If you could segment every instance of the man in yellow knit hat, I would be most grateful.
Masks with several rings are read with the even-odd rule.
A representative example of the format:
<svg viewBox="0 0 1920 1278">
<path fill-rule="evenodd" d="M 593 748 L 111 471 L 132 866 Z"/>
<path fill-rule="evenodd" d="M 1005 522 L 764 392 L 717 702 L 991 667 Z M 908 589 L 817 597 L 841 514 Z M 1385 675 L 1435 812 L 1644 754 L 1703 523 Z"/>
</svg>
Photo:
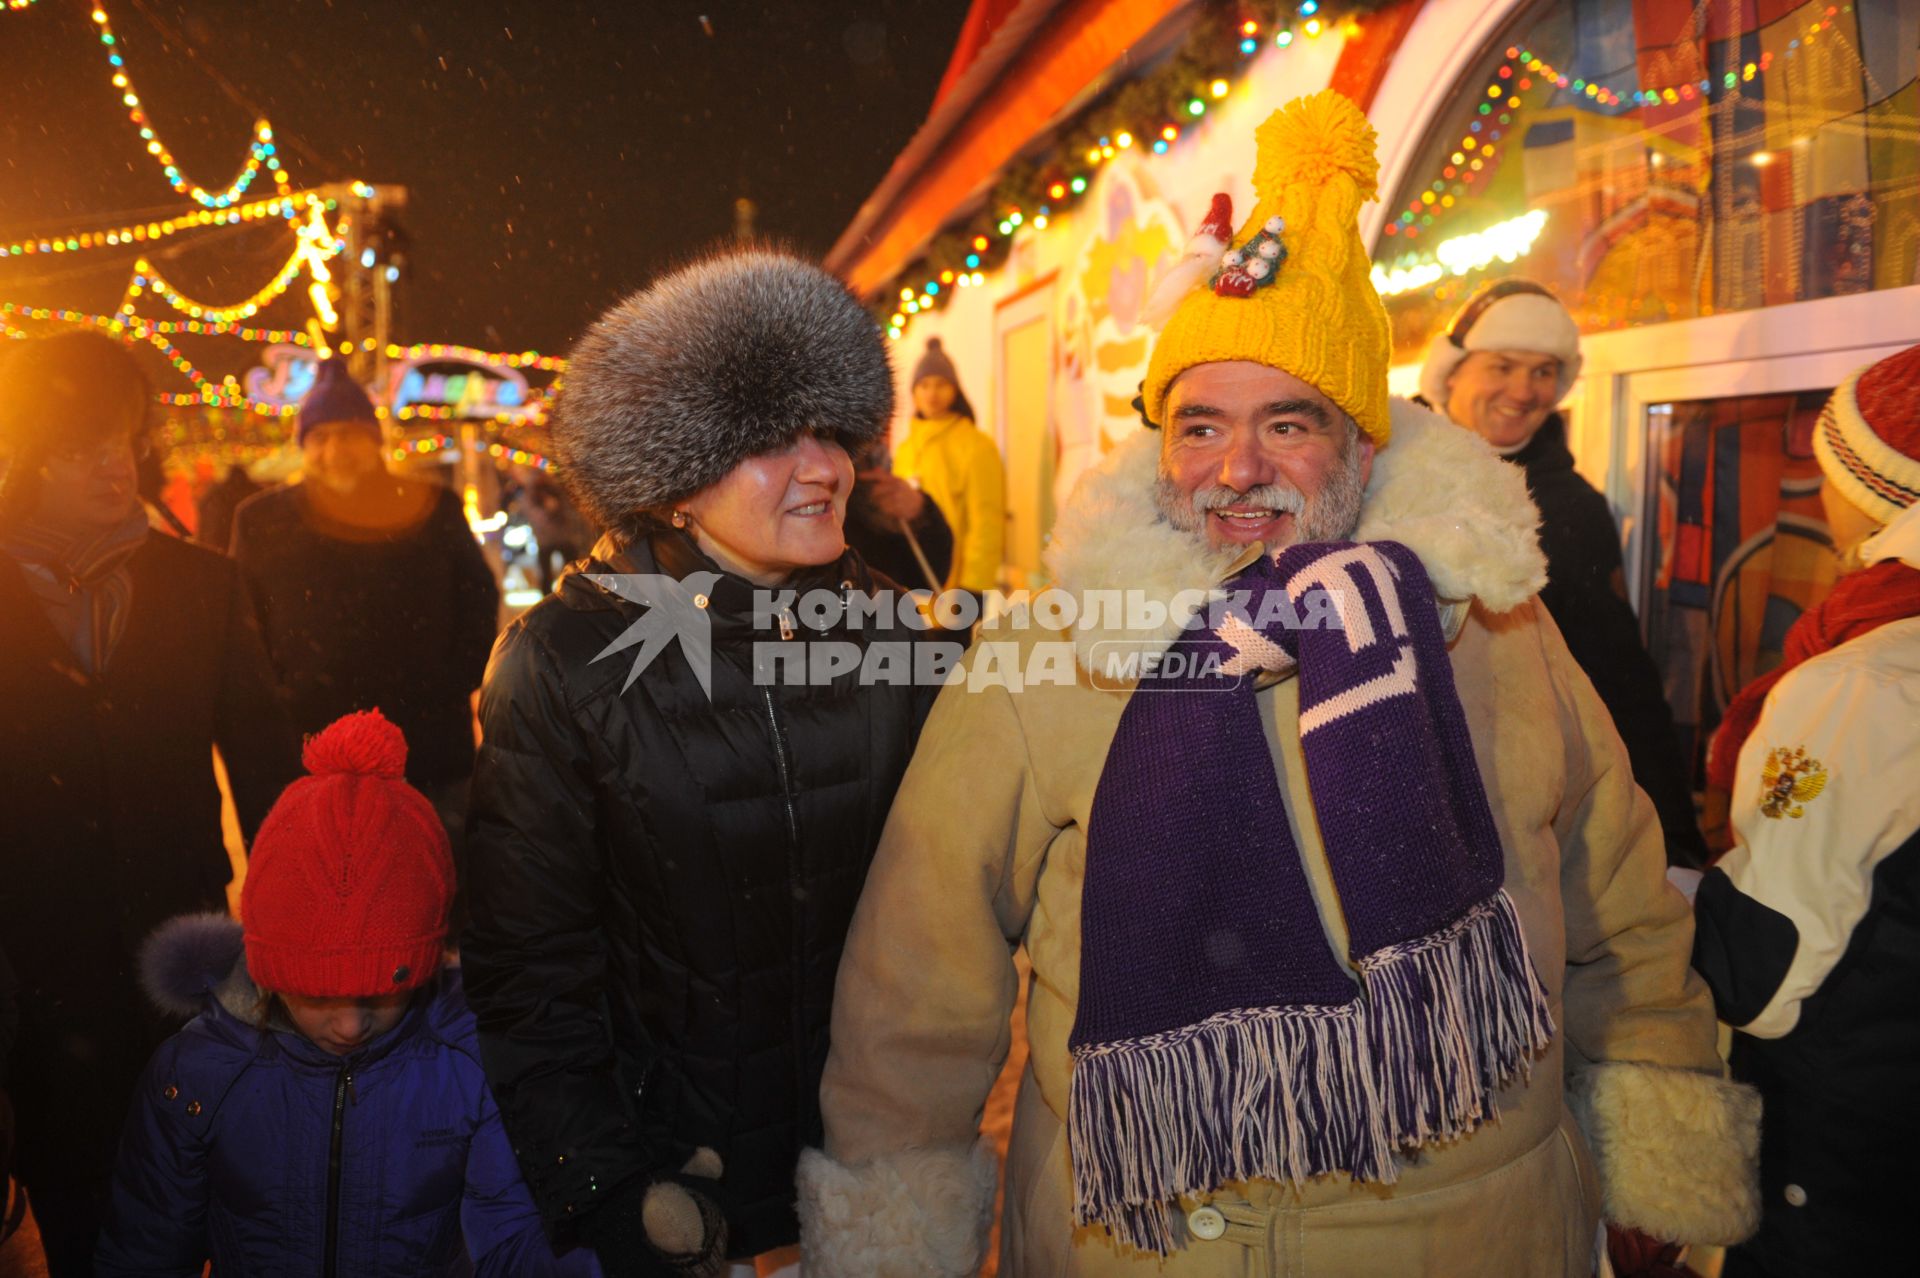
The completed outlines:
<svg viewBox="0 0 1920 1278">
<path fill-rule="evenodd" d="M 1755 1220 L 1756 1101 L 1722 1077 L 1708 992 L 1690 971 L 1687 904 L 1666 884 L 1659 828 L 1604 711 L 1534 598 L 1545 571 L 1522 478 L 1472 435 L 1387 394 L 1388 328 L 1356 223 L 1376 180 L 1373 131 L 1354 104 L 1330 91 L 1289 103 L 1260 127 L 1253 214 L 1235 231 L 1228 197 L 1217 195 L 1188 252 L 1156 286 L 1152 309 L 1164 323 L 1140 397 L 1147 426 L 1083 478 L 1056 525 L 1050 556 L 1068 632 L 1015 615 L 988 629 L 934 709 L 882 837 L 841 963 L 823 1092 L 825 1147 L 802 1156 L 800 1206 L 808 1270 L 840 1277 L 977 1273 L 996 1195 L 996 1157 L 975 1138 L 982 1105 L 1008 1050 L 1018 944 L 1030 954 L 1029 1052 L 1008 1153 L 1000 1271 L 1012 1275 L 1592 1275 L 1607 1226 L 1645 1260 L 1744 1236 Z M 1063 644 L 1073 677 L 1016 683 L 980 677 L 990 669 L 1026 669 Z"/>
</svg>

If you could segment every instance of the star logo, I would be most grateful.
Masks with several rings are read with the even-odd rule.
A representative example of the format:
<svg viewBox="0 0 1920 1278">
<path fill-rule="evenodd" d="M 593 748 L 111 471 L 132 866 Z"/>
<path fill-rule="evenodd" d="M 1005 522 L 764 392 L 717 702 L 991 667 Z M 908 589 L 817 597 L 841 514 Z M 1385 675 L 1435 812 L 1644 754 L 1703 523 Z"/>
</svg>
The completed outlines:
<svg viewBox="0 0 1920 1278">
<path fill-rule="evenodd" d="M 647 611 L 592 659 L 592 663 L 634 647 L 639 649 L 620 692 L 625 693 L 671 640 L 678 636 L 684 656 L 702 690 L 711 701 L 711 618 L 707 610 L 710 594 L 721 574 L 699 570 L 682 579 L 660 574 L 588 574 L 590 580 L 610 593 L 646 607 Z"/>
</svg>

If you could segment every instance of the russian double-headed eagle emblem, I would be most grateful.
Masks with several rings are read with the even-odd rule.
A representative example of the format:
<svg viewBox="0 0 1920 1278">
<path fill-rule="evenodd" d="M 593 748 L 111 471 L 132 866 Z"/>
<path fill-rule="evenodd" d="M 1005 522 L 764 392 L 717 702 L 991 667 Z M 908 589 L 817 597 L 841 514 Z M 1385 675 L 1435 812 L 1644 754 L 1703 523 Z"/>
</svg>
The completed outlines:
<svg viewBox="0 0 1920 1278">
<path fill-rule="evenodd" d="M 1762 766 L 1760 809 L 1765 817 L 1773 819 L 1803 817 L 1806 806 L 1824 790 L 1829 774 L 1819 761 L 1809 758 L 1804 747 L 1774 747 L 1768 754 Z"/>
</svg>

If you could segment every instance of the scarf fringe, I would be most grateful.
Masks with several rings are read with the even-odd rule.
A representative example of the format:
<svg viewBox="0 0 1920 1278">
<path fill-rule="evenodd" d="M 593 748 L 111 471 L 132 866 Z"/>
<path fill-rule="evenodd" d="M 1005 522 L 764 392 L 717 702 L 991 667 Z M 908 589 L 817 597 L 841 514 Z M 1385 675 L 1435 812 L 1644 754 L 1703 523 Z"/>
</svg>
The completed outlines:
<svg viewBox="0 0 1920 1278">
<path fill-rule="evenodd" d="M 1194 1026 L 1138 1039 L 1076 1048 L 1069 1103 L 1069 1134 L 1076 1189 L 1075 1222 L 1104 1224 L 1120 1242 L 1142 1252 L 1168 1254 L 1177 1244 L 1169 1205 L 1183 1196 L 1253 1179 L 1301 1184 L 1316 1176 L 1343 1171 L 1362 1182 L 1395 1183 L 1398 1149 L 1459 1137 L 1497 1115 L 1495 1091 L 1548 1045 L 1555 1028 L 1511 901 L 1502 890 L 1438 934 L 1371 954 L 1359 963 L 1364 996 L 1345 1006 L 1238 1010 L 1217 1014 Z"/>
<path fill-rule="evenodd" d="M 1439 933 L 1374 952 L 1360 961 L 1369 1052 L 1388 1125 L 1402 1147 L 1455 1139 L 1498 1115 L 1496 1092 L 1513 1075 L 1529 1076 L 1532 1056 L 1546 1049 L 1554 1031 L 1546 993 L 1536 973 L 1512 901 L 1502 889 Z"/>
</svg>

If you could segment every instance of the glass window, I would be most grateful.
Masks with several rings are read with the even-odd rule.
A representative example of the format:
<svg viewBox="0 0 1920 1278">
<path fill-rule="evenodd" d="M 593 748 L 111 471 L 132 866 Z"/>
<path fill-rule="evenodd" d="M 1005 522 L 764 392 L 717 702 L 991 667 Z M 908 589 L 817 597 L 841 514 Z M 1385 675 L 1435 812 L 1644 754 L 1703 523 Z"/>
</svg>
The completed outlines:
<svg viewBox="0 0 1920 1278">
<path fill-rule="evenodd" d="M 1920 283 L 1920 0 L 1829 4 L 1819 0 L 1543 0 L 1528 7 L 1451 93 L 1420 156 L 1393 200 L 1373 256 L 1394 322 L 1397 361 L 1416 361 L 1466 293 L 1492 273 L 1522 273 L 1555 289 L 1588 332 Z"/>
</svg>

